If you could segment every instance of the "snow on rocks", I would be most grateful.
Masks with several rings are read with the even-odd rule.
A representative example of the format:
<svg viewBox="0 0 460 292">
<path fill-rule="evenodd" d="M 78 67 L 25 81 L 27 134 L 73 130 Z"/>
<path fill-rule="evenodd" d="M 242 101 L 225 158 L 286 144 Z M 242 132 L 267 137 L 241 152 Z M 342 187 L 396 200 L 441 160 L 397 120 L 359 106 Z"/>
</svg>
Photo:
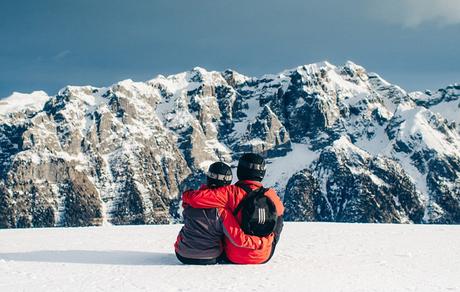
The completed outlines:
<svg viewBox="0 0 460 292">
<path fill-rule="evenodd" d="M 275 188 L 285 201 L 292 220 L 327 220 L 364 222 L 460 223 L 460 206 L 458 196 L 460 181 L 460 135 L 458 98 L 460 89 L 456 83 L 434 93 L 409 93 L 351 61 L 339 67 L 324 61 L 254 78 L 229 70 L 223 72 L 209 71 L 199 67 L 176 75 L 158 76 L 145 82 L 138 82 L 128 79 L 108 87 L 68 86 L 51 98 L 41 91 L 26 95 L 16 93 L 0 102 L 0 202 L 11 212 L 0 218 L 0 227 L 11 227 L 159 223 L 173 222 L 178 216 L 179 195 L 184 189 L 198 186 L 209 163 L 220 160 L 235 165 L 241 153 L 247 151 L 259 152 L 267 158 L 268 168 L 265 184 Z"/>
<path fill-rule="evenodd" d="M 5 115 L 9 113 L 17 112 L 25 110 L 33 111 L 37 111 L 41 110 L 46 102 L 50 97 L 43 91 L 34 91 L 33 93 L 27 94 L 15 92 L 10 96 L 0 100 L 0 115 Z"/>
</svg>

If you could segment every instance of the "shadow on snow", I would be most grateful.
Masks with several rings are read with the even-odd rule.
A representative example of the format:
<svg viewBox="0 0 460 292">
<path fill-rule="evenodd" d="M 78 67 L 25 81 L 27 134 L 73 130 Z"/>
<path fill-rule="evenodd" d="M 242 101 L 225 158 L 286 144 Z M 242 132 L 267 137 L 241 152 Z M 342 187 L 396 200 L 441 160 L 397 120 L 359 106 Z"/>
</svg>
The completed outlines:
<svg viewBox="0 0 460 292">
<path fill-rule="evenodd" d="M 107 251 L 81 250 L 45 250 L 43 251 L 20 252 L 12 253 L 0 253 L 0 259 L 11 261 L 38 262 L 61 263 L 90 264 L 113 265 L 181 265 L 174 254 L 170 253 L 147 252 L 127 251 L 117 251 L 119 250 Z"/>
</svg>

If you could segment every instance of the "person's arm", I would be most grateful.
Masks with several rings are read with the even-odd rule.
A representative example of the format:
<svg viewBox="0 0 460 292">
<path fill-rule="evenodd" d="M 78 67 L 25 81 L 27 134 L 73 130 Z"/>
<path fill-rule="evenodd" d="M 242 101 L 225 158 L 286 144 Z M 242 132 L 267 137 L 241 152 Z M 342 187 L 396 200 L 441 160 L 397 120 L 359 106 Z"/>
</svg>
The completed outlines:
<svg viewBox="0 0 460 292">
<path fill-rule="evenodd" d="M 183 193 L 183 203 L 188 205 L 194 208 L 223 208 L 227 207 L 228 199 L 228 192 L 224 187 L 222 188 L 212 189 L 208 189 L 190 190 Z"/>
<path fill-rule="evenodd" d="M 274 231 L 273 232 L 272 234 L 274 234 L 274 239 L 272 245 L 271 251 L 269 257 L 265 262 L 268 262 L 273 257 L 276 247 L 276 246 L 279 241 L 280 235 L 282 231 L 284 223 L 284 220 L 282 216 L 278 216 Z"/>
<path fill-rule="evenodd" d="M 277 211 L 277 216 L 278 216 L 274 231 L 275 238 L 274 241 L 274 246 L 278 242 L 284 225 L 283 212 L 284 214 L 284 206 L 281 200 L 277 194 L 273 189 L 271 189 L 266 193 L 275 205 L 275 207 Z"/>
<path fill-rule="evenodd" d="M 223 228 L 224 235 L 228 238 L 231 243 L 237 247 L 241 248 L 254 249 L 252 250 L 260 249 L 264 246 L 272 244 L 274 238 L 273 234 L 263 237 L 254 236 L 248 235 L 244 233 L 236 219 L 231 212 L 227 210 L 223 210 L 220 215 L 222 220 Z"/>
<path fill-rule="evenodd" d="M 269 189 L 265 194 L 268 198 L 269 197 L 274 204 L 277 212 L 277 216 L 282 216 L 284 212 L 284 206 L 281 200 L 277 194 L 273 189 Z"/>
<path fill-rule="evenodd" d="M 191 206 L 186 202 L 184 200 L 184 198 L 186 193 L 194 191 L 193 189 L 189 189 L 189 190 L 184 191 L 182 195 L 182 207 L 185 208 Z M 198 190 L 202 190 L 207 189 L 207 186 L 203 184 L 202 184 Z"/>
</svg>

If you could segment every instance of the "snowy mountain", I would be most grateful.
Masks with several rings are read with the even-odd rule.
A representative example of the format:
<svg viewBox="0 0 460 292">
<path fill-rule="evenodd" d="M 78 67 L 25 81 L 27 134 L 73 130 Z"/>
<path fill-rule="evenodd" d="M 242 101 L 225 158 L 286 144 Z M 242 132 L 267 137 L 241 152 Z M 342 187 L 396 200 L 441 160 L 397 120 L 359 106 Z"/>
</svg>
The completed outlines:
<svg viewBox="0 0 460 292">
<path fill-rule="evenodd" d="M 247 151 L 259 152 L 266 156 L 269 163 L 265 184 L 274 187 L 284 199 L 287 220 L 307 221 L 434 223 L 460 223 L 460 85 L 455 84 L 435 92 L 407 92 L 350 61 L 341 67 L 323 62 L 302 66 L 273 75 L 251 78 L 230 70 L 223 72 L 209 72 L 201 68 L 170 76 L 160 76 L 145 82 L 122 81 L 106 88 L 68 86 L 52 97 L 38 91 L 29 95 L 15 93 L 0 103 L 0 227 L 78 226 L 112 224 L 148 224 L 174 222 L 178 217 L 180 191 L 198 185 L 210 163 L 221 160 L 235 165 L 240 153 Z"/>
<path fill-rule="evenodd" d="M 456 225 L 447 226 L 433 225 L 414 225 L 311 223 L 298 223 L 288 222 L 285 227 L 275 253 L 271 261 L 263 265 L 235 265 L 189 266 L 181 264 L 174 255 L 173 243 L 182 225 L 88 227 L 84 228 L 51 228 L 0 230 L 0 287 L 2 291 L 169 291 L 321 291 L 460 291 L 460 278 L 458 274 L 460 267 L 460 245 L 454 243 L 460 240 L 460 227 Z"/>
</svg>

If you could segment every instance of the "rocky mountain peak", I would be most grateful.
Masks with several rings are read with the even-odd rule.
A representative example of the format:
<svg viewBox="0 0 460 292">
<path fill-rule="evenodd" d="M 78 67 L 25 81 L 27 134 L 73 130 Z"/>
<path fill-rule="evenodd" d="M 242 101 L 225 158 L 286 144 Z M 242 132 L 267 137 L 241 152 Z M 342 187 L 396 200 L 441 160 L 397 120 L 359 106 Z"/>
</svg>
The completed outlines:
<svg viewBox="0 0 460 292">
<path fill-rule="evenodd" d="M 190 71 L 168 76 L 161 75 L 145 82 L 125 80 L 108 87 L 67 86 L 52 97 L 38 91 L 28 95 L 16 94 L 0 102 L 0 227 L 75 226 L 109 224 L 147 224 L 172 222 L 179 219 L 180 194 L 182 190 L 200 185 L 208 165 L 217 160 L 235 164 L 242 152 L 258 152 L 266 157 L 268 165 L 267 184 L 274 187 L 285 200 L 287 220 L 341 221 L 354 222 L 460 223 L 460 162 L 459 87 L 456 83 L 434 93 L 408 92 L 350 61 L 338 67 L 325 61 L 259 77 L 248 77 L 231 70 L 216 72 L 197 67 Z"/>
</svg>

